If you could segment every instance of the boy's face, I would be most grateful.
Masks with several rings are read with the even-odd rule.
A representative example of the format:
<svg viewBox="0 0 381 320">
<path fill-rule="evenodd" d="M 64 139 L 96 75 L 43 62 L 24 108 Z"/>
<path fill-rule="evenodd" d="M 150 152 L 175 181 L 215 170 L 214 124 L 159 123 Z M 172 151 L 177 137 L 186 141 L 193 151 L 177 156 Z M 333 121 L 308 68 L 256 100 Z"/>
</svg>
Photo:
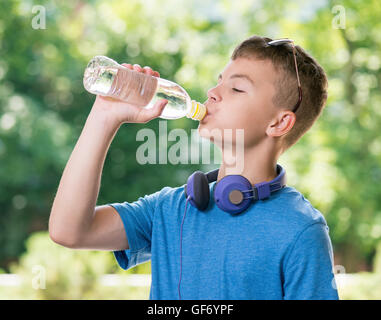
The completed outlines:
<svg viewBox="0 0 381 320">
<path fill-rule="evenodd" d="M 213 132 L 219 131 L 223 138 L 225 129 L 231 129 L 232 135 L 225 136 L 224 142 L 238 143 L 235 138 L 235 129 L 244 129 L 244 143 L 245 147 L 250 147 L 256 145 L 266 137 L 266 130 L 272 120 L 279 110 L 273 104 L 272 99 L 275 93 L 274 84 L 277 76 L 271 61 L 242 58 L 238 58 L 235 60 L 231 60 L 220 75 L 216 86 L 210 89 L 207 93 L 208 99 L 205 104 L 207 106 L 208 114 L 200 123 L 198 129 L 200 136 L 210 139 L 217 144 L 222 144 Z"/>
</svg>

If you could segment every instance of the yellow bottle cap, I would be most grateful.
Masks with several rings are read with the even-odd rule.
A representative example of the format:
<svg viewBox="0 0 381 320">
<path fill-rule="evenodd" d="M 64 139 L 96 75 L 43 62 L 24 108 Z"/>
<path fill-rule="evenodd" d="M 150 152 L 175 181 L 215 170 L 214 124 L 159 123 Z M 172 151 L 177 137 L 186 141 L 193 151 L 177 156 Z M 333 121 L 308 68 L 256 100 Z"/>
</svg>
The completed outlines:
<svg viewBox="0 0 381 320">
<path fill-rule="evenodd" d="M 205 105 L 202 104 L 194 100 L 191 100 L 192 104 L 191 108 L 189 112 L 186 116 L 191 119 L 200 121 L 206 116 L 207 112 Z"/>
</svg>

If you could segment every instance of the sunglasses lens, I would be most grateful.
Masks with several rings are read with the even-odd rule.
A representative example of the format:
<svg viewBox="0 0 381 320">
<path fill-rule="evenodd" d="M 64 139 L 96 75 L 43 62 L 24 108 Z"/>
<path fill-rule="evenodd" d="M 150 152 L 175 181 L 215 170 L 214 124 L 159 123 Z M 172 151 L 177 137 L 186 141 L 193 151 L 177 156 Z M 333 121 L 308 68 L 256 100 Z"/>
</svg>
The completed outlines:
<svg viewBox="0 0 381 320">
<path fill-rule="evenodd" d="M 289 39 L 277 39 L 279 40 L 274 40 L 269 42 L 268 45 L 272 45 L 276 46 L 288 43 L 292 43 L 293 41 Z"/>
</svg>

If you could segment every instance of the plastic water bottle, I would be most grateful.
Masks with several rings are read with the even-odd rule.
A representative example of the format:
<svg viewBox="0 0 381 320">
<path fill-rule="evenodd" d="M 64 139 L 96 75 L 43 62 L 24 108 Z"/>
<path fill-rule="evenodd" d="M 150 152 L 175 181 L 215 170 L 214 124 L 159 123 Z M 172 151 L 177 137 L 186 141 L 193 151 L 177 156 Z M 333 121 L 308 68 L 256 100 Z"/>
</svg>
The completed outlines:
<svg viewBox="0 0 381 320">
<path fill-rule="evenodd" d="M 103 56 L 95 56 L 88 64 L 84 73 L 84 77 L 83 81 L 85 89 L 91 93 L 105 96 L 109 96 L 143 108 L 152 108 L 158 99 L 167 99 L 168 102 L 159 118 L 170 119 L 177 119 L 185 116 L 194 120 L 201 121 L 207 113 L 206 108 L 203 104 L 190 99 L 189 95 L 182 87 L 175 83 L 167 80 L 138 72 L 127 68 L 119 64 L 110 58 Z"/>
</svg>

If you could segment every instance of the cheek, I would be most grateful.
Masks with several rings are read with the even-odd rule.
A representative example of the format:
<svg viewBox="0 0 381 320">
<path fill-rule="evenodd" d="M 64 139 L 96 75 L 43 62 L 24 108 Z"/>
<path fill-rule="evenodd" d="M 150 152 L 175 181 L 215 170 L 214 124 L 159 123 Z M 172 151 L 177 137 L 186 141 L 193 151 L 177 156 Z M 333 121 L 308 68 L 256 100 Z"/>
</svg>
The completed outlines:
<svg viewBox="0 0 381 320">
<path fill-rule="evenodd" d="M 258 142 L 266 136 L 266 128 L 267 124 L 266 113 L 262 111 L 262 106 L 253 104 L 241 111 L 231 115 L 229 122 L 234 129 L 243 129 L 245 138 L 245 145 L 249 145 L 254 144 Z"/>
<path fill-rule="evenodd" d="M 202 120 L 199 124 L 198 131 L 199 135 L 205 138 L 211 138 L 213 131 L 218 131 L 219 134 L 223 136 L 225 130 L 230 129 L 230 132 L 239 129 L 243 129 L 245 133 L 245 140 L 252 140 L 264 135 L 266 127 L 266 122 L 265 115 L 262 109 L 265 107 L 258 104 L 253 104 L 252 96 L 248 102 L 243 101 L 239 104 L 232 106 L 225 105 L 219 109 L 220 110 L 204 122 Z"/>
<path fill-rule="evenodd" d="M 209 118 L 207 118 L 205 122 L 201 121 L 199 125 L 198 129 L 213 130 L 218 130 L 223 131 L 228 129 L 232 130 L 239 129 L 244 129 L 251 125 L 250 120 L 245 111 L 238 111 L 238 107 L 233 110 L 232 108 L 228 110 L 220 110 Z"/>
<path fill-rule="evenodd" d="M 226 117 L 220 117 L 220 114 L 216 117 L 208 119 L 209 121 L 204 123 L 200 122 L 198 129 L 198 133 L 200 137 L 208 139 L 215 144 L 222 146 L 228 147 L 228 145 L 234 145 L 237 143 L 241 144 L 246 143 L 247 136 L 248 134 L 248 139 L 252 140 L 252 132 L 247 128 L 248 126 L 244 123 L 245 119 L 240 114 L 236 113 Z"/>
</svg>

